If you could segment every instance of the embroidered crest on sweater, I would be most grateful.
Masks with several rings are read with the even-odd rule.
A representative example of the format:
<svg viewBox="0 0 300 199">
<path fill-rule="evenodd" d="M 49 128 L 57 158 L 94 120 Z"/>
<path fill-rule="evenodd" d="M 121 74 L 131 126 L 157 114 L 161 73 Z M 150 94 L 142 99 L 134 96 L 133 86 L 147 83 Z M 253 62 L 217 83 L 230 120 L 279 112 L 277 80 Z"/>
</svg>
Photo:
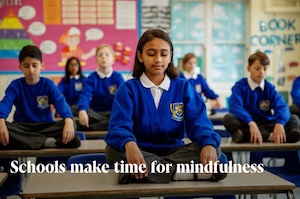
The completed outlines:
<svg viewBox="0 0 300 199">
<path fill-rule="evenodd" d="M 48 100 L 48 96 L 46 95 L 42 96 L 37 96 L 36 98 L 38 105 L 39 108 L 44 109 L 48 108 L 49 106 Z"/>
<path fill-rule="evenodd" d="M 117 85 L 110 85 L 109 87 L 109 91 L 111 95 L 115 95 L 117 91 L 118 87 L 117 89 Z"/>
<path fill-rule="evenodd" d="M 270 109 L 270 100 L 261 100 L 259 103 L 260 110 L 265 111 L 269 111 Z"/>
<path fill-rule="evenodd" d="M 181 122 L 183 120 L 184 116 L 184 108 L 183 110 L 184 105 L 183 102 L 179 102 L 175 103 L 172 103 L 170 104 L 171 118 L 174 120 Z"/>
<path fill-rule="evenodd" d="M 76 91 L 81 91 L 83 87 L 82 83 L 80 82 L 76 82 L 74 85 Z"/>
</svg>

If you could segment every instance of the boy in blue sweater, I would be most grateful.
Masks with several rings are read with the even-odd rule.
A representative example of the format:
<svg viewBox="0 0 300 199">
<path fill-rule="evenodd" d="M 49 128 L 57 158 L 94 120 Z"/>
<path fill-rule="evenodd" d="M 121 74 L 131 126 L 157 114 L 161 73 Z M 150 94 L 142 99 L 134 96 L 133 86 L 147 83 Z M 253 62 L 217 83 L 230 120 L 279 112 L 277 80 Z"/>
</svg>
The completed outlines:
<svg viewBox="0 0 300 199">
<path fill-rule="evenodd" d="M 208 178 L 212 178 L 211 174 L 206 175 L 188 173 L 188 174 L 176 173 L 176 163 L 189 163 L 193 160 L 196 163 L 201 163 L 205 165 L 211 161 L 215 162 L 219 155 L 217 152 L 220 145 L 221 137 L 213 131 L 213 126 L 206 113 L 206 108 L 204 103 L 200 96 L 190 84 L 187 80 L 176 78 L 178 74 L 172 62 L 173 46 L 170 38 L 164 31 L 157 29 L 153 29 L 145 32 L 139 40 L 136 53 L 133 74 L 133 79 L 129 80 L 122 84 L 117 93 L 113 105 L 108 134 L 104 137 L 107 144 L 105 153 L 108 161 L 111 164 L 122 161 L 129 164 L 146 165 L 146 172 L 140 172 L 119 175 L 119 183 L 127 183 L 133 180 L 162 183 L 170 182 L 172 180 L 190 180 Z M 170 164 L 172 165 L 170 172 L 156 173 L 158 172 L 150 172 L 151 163 L 156 161 L 165 165 Z M 183 141 L 185 131 L 193 143 L 185 145 Z"/>
<path fill-rule="evenodd" d="M 80 98 L 78 106 L 79 114 L 79 121 L 78 130 L 107 130 L 108 128 L 109 119 L 112 106 L 115 94 L 117 90 L 124 81 L 124 80 L 121 74 L 113 70 L 112 66 L 115 62 L 115 58 L 114 51 L 111 46 L 104 44 L 96 48 L 96 61 L 98 65 L 96 71 L 89 75 L 86 81 L 85 87 L 83 89 Z"/>
<path fill-rule="evenodd" d="M 78 116 L 78 104 L 81 92 L 84 86 L 86 79 L 86 77 L 82 74 L 82 70 L 80 62 L 78 58 L 74 57 L 71 57 L 67 60 L 65 70 L 65 78 L 64 76 L 60 82 L 59 81 L 58 87 L 62 93 L 65 97 L 67 102 L 71 108 L 72 112 L 74 116 Z"/>
<path fill-rule="evenodd" d="M 300 76 L 296 78 L 293 83 L 291 93 L 292 100 L 293 104 L 290 106 L 290 110 L 291 114 L 296 114 L 299 118 L 300 116 Z"/>
<path fill-rule="evenodd" d="M 191 53 L 187 53 L 182 60 L 182 67 L 183 71 L 184 72 L 180 73 L 180 77 L 183 78 L 187 79 L 195 89 L 197 93 L 199 93 L 202 98 L 202 94 L 208 99 L 210 99 L 210 106 L 213 111 L 215 107 L 216 108 L 222 109 L 222 105 L 220 101 L 219 97 L 214 91 L 210 89 L 205 79 L 201 74 L 197 74 L 195 71 L 196 66 L 197 62 L 197 58 L 195 54 Z"/>
<path fill-rule="evenodd" d="M 0 148 L 5 149 L 11 148 L 32 149 L 40 149 L 46 147 L 53 147 L 74 148 L 80 146 L 80 141 L 79 137 L 75 135 L 75 131 L 76 125 L 73 121 L 73 116 L 69 107 L 61 93 L 55 84 L 51 80 L 41 77 L 40 74 L 44 67 L 41 51 L 35 46 L 24 46 L 19 55 L 19 67 L 25 77 L 13 80 L 6 90 L 4 98 L 0 103 Z M 50 104 L 53 104 L 57 111 L 57 112 L 64 120 L 57 122 L 53 121 L 52 113 L 50 109 Z M 6 120 L 14 104 L 16 108 L 12 123 L 7 121 Z"/>
<path fill-rule="evenodd" d="M 270 63 L 269 58 L 263 52 L 256 52 L 249 57 L 248 62 L 248 66 L 247 68 L 250 73 L 250 77 L 239 80 L 232 88 L 232 94 L 229 99 L 229 114 L 225 115 L 222 122 L 228 131 L 232 133 L 232 138 L 234 142 L 250 142 L 262 144 L 262 142 L 271 141 L 278 144 L 286 142 L 296 142 L 300 140 L 299 122 L 299 118 L 295 115 L 290 114 L 288 105 L 284 102 L 283 98 L 279 95 L 274 86 L 265 79 L 268 67 Z"/>
</svg>

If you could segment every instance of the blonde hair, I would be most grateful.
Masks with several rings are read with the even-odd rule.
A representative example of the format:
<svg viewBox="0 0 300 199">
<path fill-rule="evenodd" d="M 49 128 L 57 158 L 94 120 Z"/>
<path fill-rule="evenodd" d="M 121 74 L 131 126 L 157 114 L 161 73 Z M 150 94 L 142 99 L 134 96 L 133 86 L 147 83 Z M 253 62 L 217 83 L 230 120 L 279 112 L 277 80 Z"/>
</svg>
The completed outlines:
<svg viewBox="0 0 300 199">
<path fill-rule="evenodd" d="M 99 51 L 104 48 L 108 48 L 111 52 L 114 58 L 115 54 L 115 52 L 111 46 L 107 44 L 104 44 L 100 45 L 98 48 L 97 46 L 96 52 L 96 56 L 98 52 Z"/>
<path fill-rule="evenodd" d="M 184 71 L 185 69 L 185 65 L 190 59 L 195 58 L 197 63 L 197 56 L 193 53 L 188 53 L 183 57 L 182 62 L 182 67 Z"/>
</svg>

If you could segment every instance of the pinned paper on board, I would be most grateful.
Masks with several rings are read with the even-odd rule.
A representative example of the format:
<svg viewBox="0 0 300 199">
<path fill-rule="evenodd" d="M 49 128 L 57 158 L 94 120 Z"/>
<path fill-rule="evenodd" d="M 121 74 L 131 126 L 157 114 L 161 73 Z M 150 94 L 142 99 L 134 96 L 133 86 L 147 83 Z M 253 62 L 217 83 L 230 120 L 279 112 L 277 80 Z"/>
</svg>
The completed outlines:
<svg viewBox="0 0 300 199">
<path fill-rule="evenodd" d="M 78 28 L 74 27 L 70 27 L 65 33 L 61 35 L 60 40 L 61 43 L 65 45 L 61 52 L 61 61 L 57 64 L 60 66 L 65 66 L 67 59 L 71 57 L 77 57 L 81 59 L 81 65 L 84 66 L 86 65 L 86 60 L 94 56 L 95 56 L 96 48 L 92 48 L 89 52 L 85 53 L 81 48 L 79 45 L 81 40 L 81 32 Z M 99 40 L 103 37 L 103 33 L 100 29 L 98 32 L 96 28 L 91 30 L 87 30 L 85 36 L 86 34 L 86 40 Z"/>
</svg>

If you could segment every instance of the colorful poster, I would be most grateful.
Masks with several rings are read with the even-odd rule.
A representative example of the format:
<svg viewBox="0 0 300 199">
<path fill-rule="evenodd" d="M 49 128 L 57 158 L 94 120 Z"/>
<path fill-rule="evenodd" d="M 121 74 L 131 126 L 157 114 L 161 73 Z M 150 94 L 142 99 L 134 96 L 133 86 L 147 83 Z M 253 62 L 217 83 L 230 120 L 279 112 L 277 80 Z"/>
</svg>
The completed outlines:
<svg viewBox="0 0 300 199">
<path fill-rule="evenodd" d="M 97 66 L 95 60 L 95 51 L 98 46 L 102 44 L 109 44 L 114 48 L 116 55 L 116 61 L 113 66 L 116 71 L 131 71 L 134 61 L 135 50 L 138 38 L 137 19 L 137 0 L 91 0 L 87 1 L 83 0 L 42 0 L 38 1 L 22 0 L 17 1 L 4 1 L 0 6 L 0 72 L 12 72 L 19 71 L 18 64 L 18 55 L 22 47 L 30 44 L 38 46 L 42 51 L 45 64 L 45 71 L 55 72 L 64 71 L 65 62 L 71 55 L 80 58 L 84 71 L 94 71 Z M 123 19 L 120 6 L 126 6 L 126 14 L 133 17 Z"/>
</svg>

